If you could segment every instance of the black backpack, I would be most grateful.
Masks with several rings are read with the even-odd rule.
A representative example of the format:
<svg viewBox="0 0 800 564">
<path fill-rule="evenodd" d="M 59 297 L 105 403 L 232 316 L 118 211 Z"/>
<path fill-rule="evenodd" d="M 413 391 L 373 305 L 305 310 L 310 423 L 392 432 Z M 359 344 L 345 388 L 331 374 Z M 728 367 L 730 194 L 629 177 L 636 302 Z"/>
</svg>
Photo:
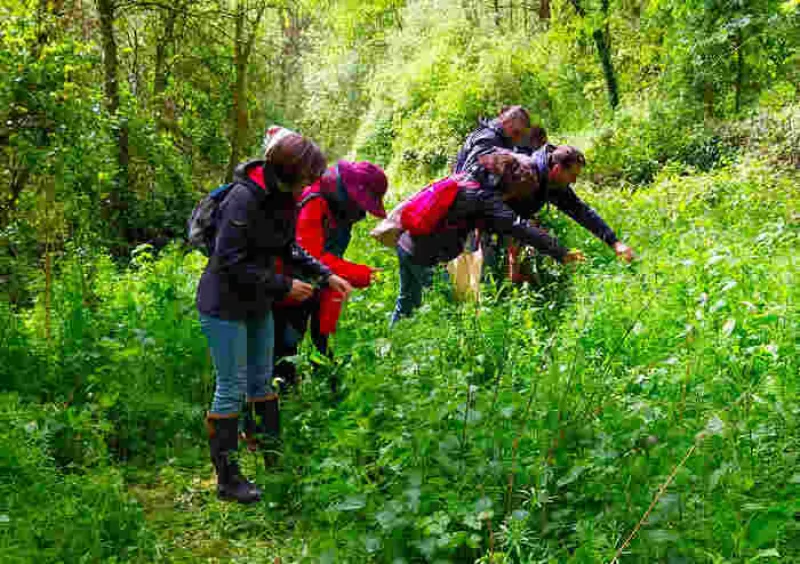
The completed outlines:
<svg viewBox="0 0 800 564">
<path fill-rule="evenodd" d="M 219 186 L 204 197 L 193 210 L 188 223 L 187 239 L 190 245 L 199 249 L 207 256 L 212 255 L 214 248 L 214 243 L 218 226 L 219 207 L 235 183 L 227 183 Z"/>
</svg>

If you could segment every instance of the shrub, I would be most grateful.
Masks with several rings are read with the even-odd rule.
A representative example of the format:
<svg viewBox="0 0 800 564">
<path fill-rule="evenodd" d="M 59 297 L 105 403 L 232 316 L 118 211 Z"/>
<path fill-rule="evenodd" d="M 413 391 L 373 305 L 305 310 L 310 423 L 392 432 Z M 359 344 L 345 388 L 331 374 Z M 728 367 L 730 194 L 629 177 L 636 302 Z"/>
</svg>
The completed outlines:
<svg viewBox="0 0 800 564">
<path fill-rule="evenodd" d="M 50 455 L 48 443 L 59 435 L 50 413 L 30 407 L 20 407 L 18 395 L 5 393 L 0 395 L 0 518 L 0 547 L 5 562 L 84 562 L 88 561 L 147 562 L 155 557 L 153 536 L 145 527 L 141 508 L 126 492 L 119 471 L 102 465 L 80 474 L 64 475 L 58 472 Z"/>
</svg>

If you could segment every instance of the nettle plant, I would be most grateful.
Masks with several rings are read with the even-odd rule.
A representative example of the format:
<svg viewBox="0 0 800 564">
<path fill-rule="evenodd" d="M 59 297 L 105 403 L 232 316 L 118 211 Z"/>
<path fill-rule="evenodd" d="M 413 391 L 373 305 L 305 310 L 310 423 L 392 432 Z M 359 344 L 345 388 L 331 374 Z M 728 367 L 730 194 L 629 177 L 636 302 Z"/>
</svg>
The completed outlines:
<svg viewBox="0 0 800 564">
<path fill-rule="evenodd" d="M 789 258 L 798 233 L 786 224 L 787 203 L 775 198 L 786 188 L 780 181 L 763 182 L 759 167 L 744 166 L 694 179 L 663 176 L 653 190 L 627 195 L 603 193 L 598 206 L 613 225 L 622 225 L 642 260 L 630 268 L 618 264 L 578 229 L 559 224 L 564 240 L 592 250 L 593 262 L 543 287 L 518 289 L 486 284 L 481 304 L 453 304 L 447 284 L 436 282 L 418 313 L 389 332 L 386 327 L 398 284 L 390 269 L 384 283 L 352 298 L 336 340 L 338 370 L 349 392 L 342 404 L 330 403 L 324 382 L 312 376 L 301 390 L 301 399 L 284 403 L 290 415 L 286 463 L 295 476 L 282 490 L 312 532 L 309 541 L 316 554 L 333 561 L 392 560 L 535 562 L 551 559 L 576 562 L 611 561 L 662 485 L 667 484 L 625 550 L 652 561 L 683 557 L 736 561 L 791 555 L 797 494 L 796 469 L 797 401 L 797 361 L 792 352 L 798 329 L 791 326 L 796 270 Z M 391 268 L 391 261 L 368 243 L 355 249 L 355 259 Z M 547 298 L 551 295 L 567 296 L 559 304 Z"/>
<path fill-rule="evenodd" d="M 176 247 L 156 253 L 143 246 L 125 271 L 92 252 L 70 255 L 60 264 L 49 301 L 42 299 L 27 313 L 1 309 L 3 375 L 23 365 L 37 367 L 30 377 L 7 380 L 28 397 L 51 401 L 42 417 L 8 410 L 14 446 L 25 436 L 25 422 L 41 419 L 40 430 L 23 443 L 37 446 L 24 468 L 79 483 L 84 476 L 101 476 L 115 496 L 86 494 L 88 507 L 101 506 L 102 531 L 120 499 L 119 476 L 107 466 L 109 460 L 151 472 L 154 460 L 163 481 L 180 490 L 178 506 L 200 511 L 206 531 L 237 546 L 281 537 L 274 550 L 289 559 L 330 561 L 609 562 L 624 548 L 623 559 L 667 562 L 682 559 L 740 562 L 797 558 L 798 440 L 797 270 L 796 181 L 771 174 L 770 166 L 751 161 L 693 178 L 665 168 L 649 187 L 632 193 L 600 192 L 586 196 L 641 256 L 632 267 L 617 263 L 608 249 L 555 213 L 546 215 L 565 244 L 585 248 L 592 261 L 572 271 L 537 258 L 541 284 L 513 287 L 501 282 L 485 283 L 480 304 L 453 303 L 449 284 L 438 275 L 419 312 L 389 331 L 388 322 L 397 294 L 396 258 L 365 236 L 370 226 L 359 224 L 349 258 L 384 268 L 382 283 L 357 293 L 349 300 L 333 343 L 336 360 L 328 361 L 304 347 L 296 359 L 304 379 L 297 392 L 283 399 L 284 451 L 280 466 L 268 474 L 246 454 L 242 463 L 267 491 L 265 504 L 236 509 L 209 501 L 211 492 L 182 475 L 175 458 L 197 468 L 204 444 L 200 422 L 212 393 L 213 376 L 193 306 L 193 293 L 204 259 Z M 119 514 L 131 536 L 142 534 L 135 506 Z M 327 379 L 332 373 L 341 379 L 344 396 L 338 404 L 329 395 Z M 99 547 L 117 546 L 101 534 Z"/>
</svg>

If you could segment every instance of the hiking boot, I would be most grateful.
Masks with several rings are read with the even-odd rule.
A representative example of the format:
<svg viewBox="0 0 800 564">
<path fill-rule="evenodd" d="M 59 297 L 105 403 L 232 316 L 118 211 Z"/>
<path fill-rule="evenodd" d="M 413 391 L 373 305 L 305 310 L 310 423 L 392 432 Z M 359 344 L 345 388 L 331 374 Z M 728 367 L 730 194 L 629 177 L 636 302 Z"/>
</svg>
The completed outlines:
<svg viewBox="0 0 800 564">
<path fill-rule="evenodd" d="M 222 500 L 232 500 L 241 503 L 253 503 L 260 500 L 262 492 L 257 486 L 242 476 L 237 462 L 235 458 L 238 447 L 238 413 L 231 416 L 208 414 L 206 421 L 209 434 L 209 442 L 212 462 L 217 474 L 217 497 Z"/>
</svg>

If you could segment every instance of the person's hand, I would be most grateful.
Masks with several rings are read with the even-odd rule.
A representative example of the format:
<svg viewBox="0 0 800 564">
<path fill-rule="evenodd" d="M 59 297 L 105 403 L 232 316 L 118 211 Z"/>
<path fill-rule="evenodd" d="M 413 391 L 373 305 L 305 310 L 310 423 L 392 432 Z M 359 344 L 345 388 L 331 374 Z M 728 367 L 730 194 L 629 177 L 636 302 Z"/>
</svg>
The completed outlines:
<svg viewBox="0 0 800 564">
<path fill-rule="evenodd" d="M 376 283 L 377 282 L 381 280 L 381 276 L 383 272 L 383 268 L 379 268 L 369 267 L 370 269 L 370 284 Z"/>
<path fill-rule="evenodd" d="M 627 245 L 620 241 L 618 241 L 614 244 L 613 248 L 618 258 L 625 261 L 629 263 L 633 260 L 634 256 L 632 249 Z"/>
<path fill-rule="evenodd" d="M 563 260 L 564 264 L 568 264 L 581 263 L 586 261 L 586 258 L 582 251 L 578 249 L 572 249 L 565 255 Z"/>
<path fill-rule="evenodd" d="M 343 294 L 343 298 L 345 299 L 349 296 L 353 289 L 349 282 L 339 276 L 334 274 L 329 277 L 328 282 L 328 287 L 333 290 Z"/>
<path fill-rule="evenodd" d="M 296 279 L 292 279 L 292 285 L 288 297 L 296 301 L 304 301 L 313 295 L 314 287 L 310 284 Z"/>
</svg>

